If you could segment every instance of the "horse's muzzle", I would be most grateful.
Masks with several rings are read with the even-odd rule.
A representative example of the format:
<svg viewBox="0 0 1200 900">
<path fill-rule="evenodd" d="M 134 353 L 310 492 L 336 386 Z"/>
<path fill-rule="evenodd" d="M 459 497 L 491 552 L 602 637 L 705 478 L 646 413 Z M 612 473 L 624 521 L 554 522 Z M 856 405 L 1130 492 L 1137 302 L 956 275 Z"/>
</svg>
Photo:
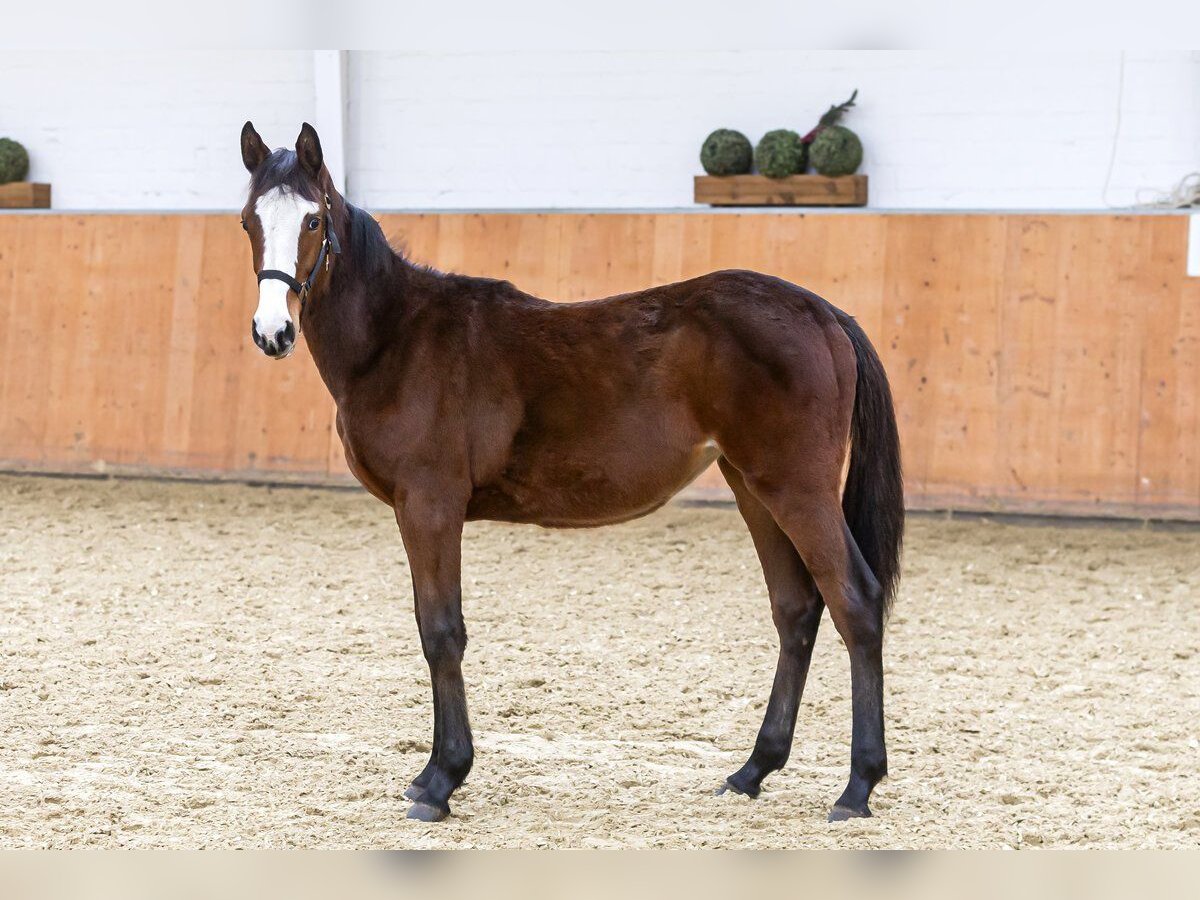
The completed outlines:
<svg viewBox="0 0 1200 900">
<path fill-rule="evenodd" d="M 263 335 L 259 330 L 257 323 L 252 322 L 251 334 L 254 342 L 266 356 L 276 359 L 281 359 L 290 355 L 295 346 L 296 335 L 293 323 L 289 321 L 270 336 Z"/>
</svg>

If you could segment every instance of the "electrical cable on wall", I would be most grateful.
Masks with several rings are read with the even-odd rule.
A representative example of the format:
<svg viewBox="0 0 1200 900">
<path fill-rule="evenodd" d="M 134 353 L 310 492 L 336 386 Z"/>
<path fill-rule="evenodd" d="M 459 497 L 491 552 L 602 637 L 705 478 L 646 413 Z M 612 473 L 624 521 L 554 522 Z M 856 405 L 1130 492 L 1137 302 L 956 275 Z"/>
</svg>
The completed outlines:
<svg viewBox="0 0 1200 900">
<path fill-rule="evenodd" d="M 1119 61 L 1116 110 L 1114 132 L 1107 170 L 1102 193 L 1102 203 L 1109 208 L 1118 208 L 1108 201 L 1109 188 L 1115 165 L 1122 121 L 1126 52 L 1121 50 Z"/>
<path fill-rule="evenodd" d="M 1179 209 L 1200 206 L 1200 171 L 1187 174 L 1172 188 L 1165 191 L 1153 188 L 1136 188 L 1133 208 L 1150 209 Z M 1121 50 L 1118 74 L 1118 83 L 1114 133 L 1102 196 L 1103 204 L 1111 209 L 1124 207 L 1110 203 L 1108 199 L 1111 180 L 1114 171 L 1122 125 L 1123 103 L 1125 82 L 1126 52 Z"/>
<path fill-rule="evenodd" d="M 1139 208 L 1152 209 L 1180 209 L 1192 207 L 1200 207 L 1200 170 L 1184 176 L 1172 189 L 1165 191 L 1149 188 L 1138 188 L 1135 194 L 1136 199 L 1135 206 Z"/>
</svg>

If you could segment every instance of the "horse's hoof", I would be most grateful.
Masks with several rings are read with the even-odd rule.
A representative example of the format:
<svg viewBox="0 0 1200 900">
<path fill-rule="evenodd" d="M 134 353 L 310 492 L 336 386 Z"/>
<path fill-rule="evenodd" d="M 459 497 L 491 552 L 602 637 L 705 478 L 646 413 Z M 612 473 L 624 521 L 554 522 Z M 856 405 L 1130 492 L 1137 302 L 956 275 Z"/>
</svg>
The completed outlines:
<svg viewBox="0 0 1200 900">
<path fill-rule="evenodd" d="M 725 781 L 715 792 L 716 797 L 722 795 L 729 791 L 739 795 L 746 796 L 752 799 L 756 799 L 759 795 L 760 789 L 747 786 L 740 786 L 730 778 Z"/>
<path fill-rule="evenodd" d="M 426 791 L 425 788 L 414 783 L 409 785 L 403 793 L 404 798 L 414 801 L 418 801 L 423 797 Z"/>
<path fill-rule="evenodd" d="M 835 805 L 831 810 L 828 817 L 829 823 L 844 821 L 854 818 L 868 818 L 872 816 L 871 811 L 865 805 L 860 809 L 855 809 L 840 805 Z"/>
<path fill-rule="evenodd" d="M 407 818 L 430 823 L 442 821 L 449 815 L 450 811 L 448 806 L 441 807 L 421 801 L 416 801 L 407 813 Z"/>
</svg>

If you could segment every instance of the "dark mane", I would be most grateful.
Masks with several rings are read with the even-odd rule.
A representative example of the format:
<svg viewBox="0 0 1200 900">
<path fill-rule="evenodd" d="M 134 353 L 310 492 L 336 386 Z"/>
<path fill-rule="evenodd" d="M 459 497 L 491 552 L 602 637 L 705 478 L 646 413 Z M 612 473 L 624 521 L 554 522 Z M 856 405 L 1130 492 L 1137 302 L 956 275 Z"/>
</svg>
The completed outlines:
<svg viewBox="0 0 1200 900">
<path fill-rule="evenodd" d="M 402 255 L 392 247 L 376 219 L 367 212 L 348 203 L 344 203 L 344 224 L 340 227 L 345 236 L 344 249 L 355 271 L 365 275 L 385 271 L 398 264 L 407 264 Z"/>
<path fill-rule="evenodd" d="M 343 249 L 352 270 L 362 276 L 368 277 L 398 270 L 408 274 L 419 273 L 431 276 L 436 279 L 467 278 L 440 271 L 433 266 L 411 260 L 404 251 L 393 246 L 377 221 L 370 213 L 343 200 L 340 204 L 335 201 L 334 212 L 335 228 L 344 236 Z"/>
</svg>

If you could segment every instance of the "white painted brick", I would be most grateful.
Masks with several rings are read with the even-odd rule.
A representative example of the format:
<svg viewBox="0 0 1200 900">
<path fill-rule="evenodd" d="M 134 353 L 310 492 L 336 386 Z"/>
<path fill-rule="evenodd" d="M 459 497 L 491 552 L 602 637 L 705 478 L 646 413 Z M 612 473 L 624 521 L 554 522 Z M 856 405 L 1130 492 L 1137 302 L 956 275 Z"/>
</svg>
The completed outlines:
<svg viewBox="0 0 1200 900">
<path fill-rule="evenodd" d="M 1100 207 L 1116 123 L 1119 54 L 1107 53 L 1019 55 L 994 53 L 788 52 L 660 52 L 398 54 L 379 52 L 353 54 L 350 84 L 358 106 L 351 122 L 352 191 L 358 201 L 374 208 L 575 205 L 599 207 L 688 205 L 698 146 L 709 129 L 736 126 L 755 140 L 771 127 L 806 129 L 826 106 L 858 86 L 861 105 L 849 120 L 868 146 L 864 170 L 873 175 L 872 205 L 888 207 Z M 1170 185 L 1200 161 L 1200 117 L 1196 117 L 1200 62 L 1195 53 L 1165 52 L 1127 57 L 1121 138 L 1108 201 L 1128 204 L 1138 184 Z"/>
<path fill-rule="evenodd" d="M 52 182 L 54 206 L 73 209 L 174 209 L 234 208 L 241 205 L 247 177 L 241 164 L 238 139 L 242 122 L 251 117 L 271 145 L 290 143 L 313 108 L 311 51 L 147 51 L 111 53 L 7 50 L 0 62 L 0 135 L 18 138 L 31 151 L 31 179 Z"/>
<path fill-rule="evenodd" d="M 1138 187 L 1165 189 L 1200 164 L 1200 53 L 1140 50 L 1126 55 L 1120 138 L 1107 199 L 1103 191 L 1117 122 L 1119 54 L 1111 52 L 1019 54 L 990 52 L 665 50 L 629 51 L 354 52 L 350 54 L 348 179 L 352 198 L 370 208 L 583 207 L 689 207 L 700 142 L 715 127 L 738 127 L 755 140 L 774 126 L 807 130 L 827 105 L 860 88 L 860 105 L 848 121 L 864 138 L 873 206 L 900 208 L 1070 208 L 1132 203 Z M 64 208 L 234 208 L 246 181 L 236 145 L 241 122 L 252 117 L 271 146 L 290 143 L 302 120 L 313 115 L 312 57 L 309 51 L 78 53 L 17 51 L 0 58 L 0 132 L 22 139 L 34 157 L 33 177 L 55 183 L 55 205 Z"/>
</svg>

